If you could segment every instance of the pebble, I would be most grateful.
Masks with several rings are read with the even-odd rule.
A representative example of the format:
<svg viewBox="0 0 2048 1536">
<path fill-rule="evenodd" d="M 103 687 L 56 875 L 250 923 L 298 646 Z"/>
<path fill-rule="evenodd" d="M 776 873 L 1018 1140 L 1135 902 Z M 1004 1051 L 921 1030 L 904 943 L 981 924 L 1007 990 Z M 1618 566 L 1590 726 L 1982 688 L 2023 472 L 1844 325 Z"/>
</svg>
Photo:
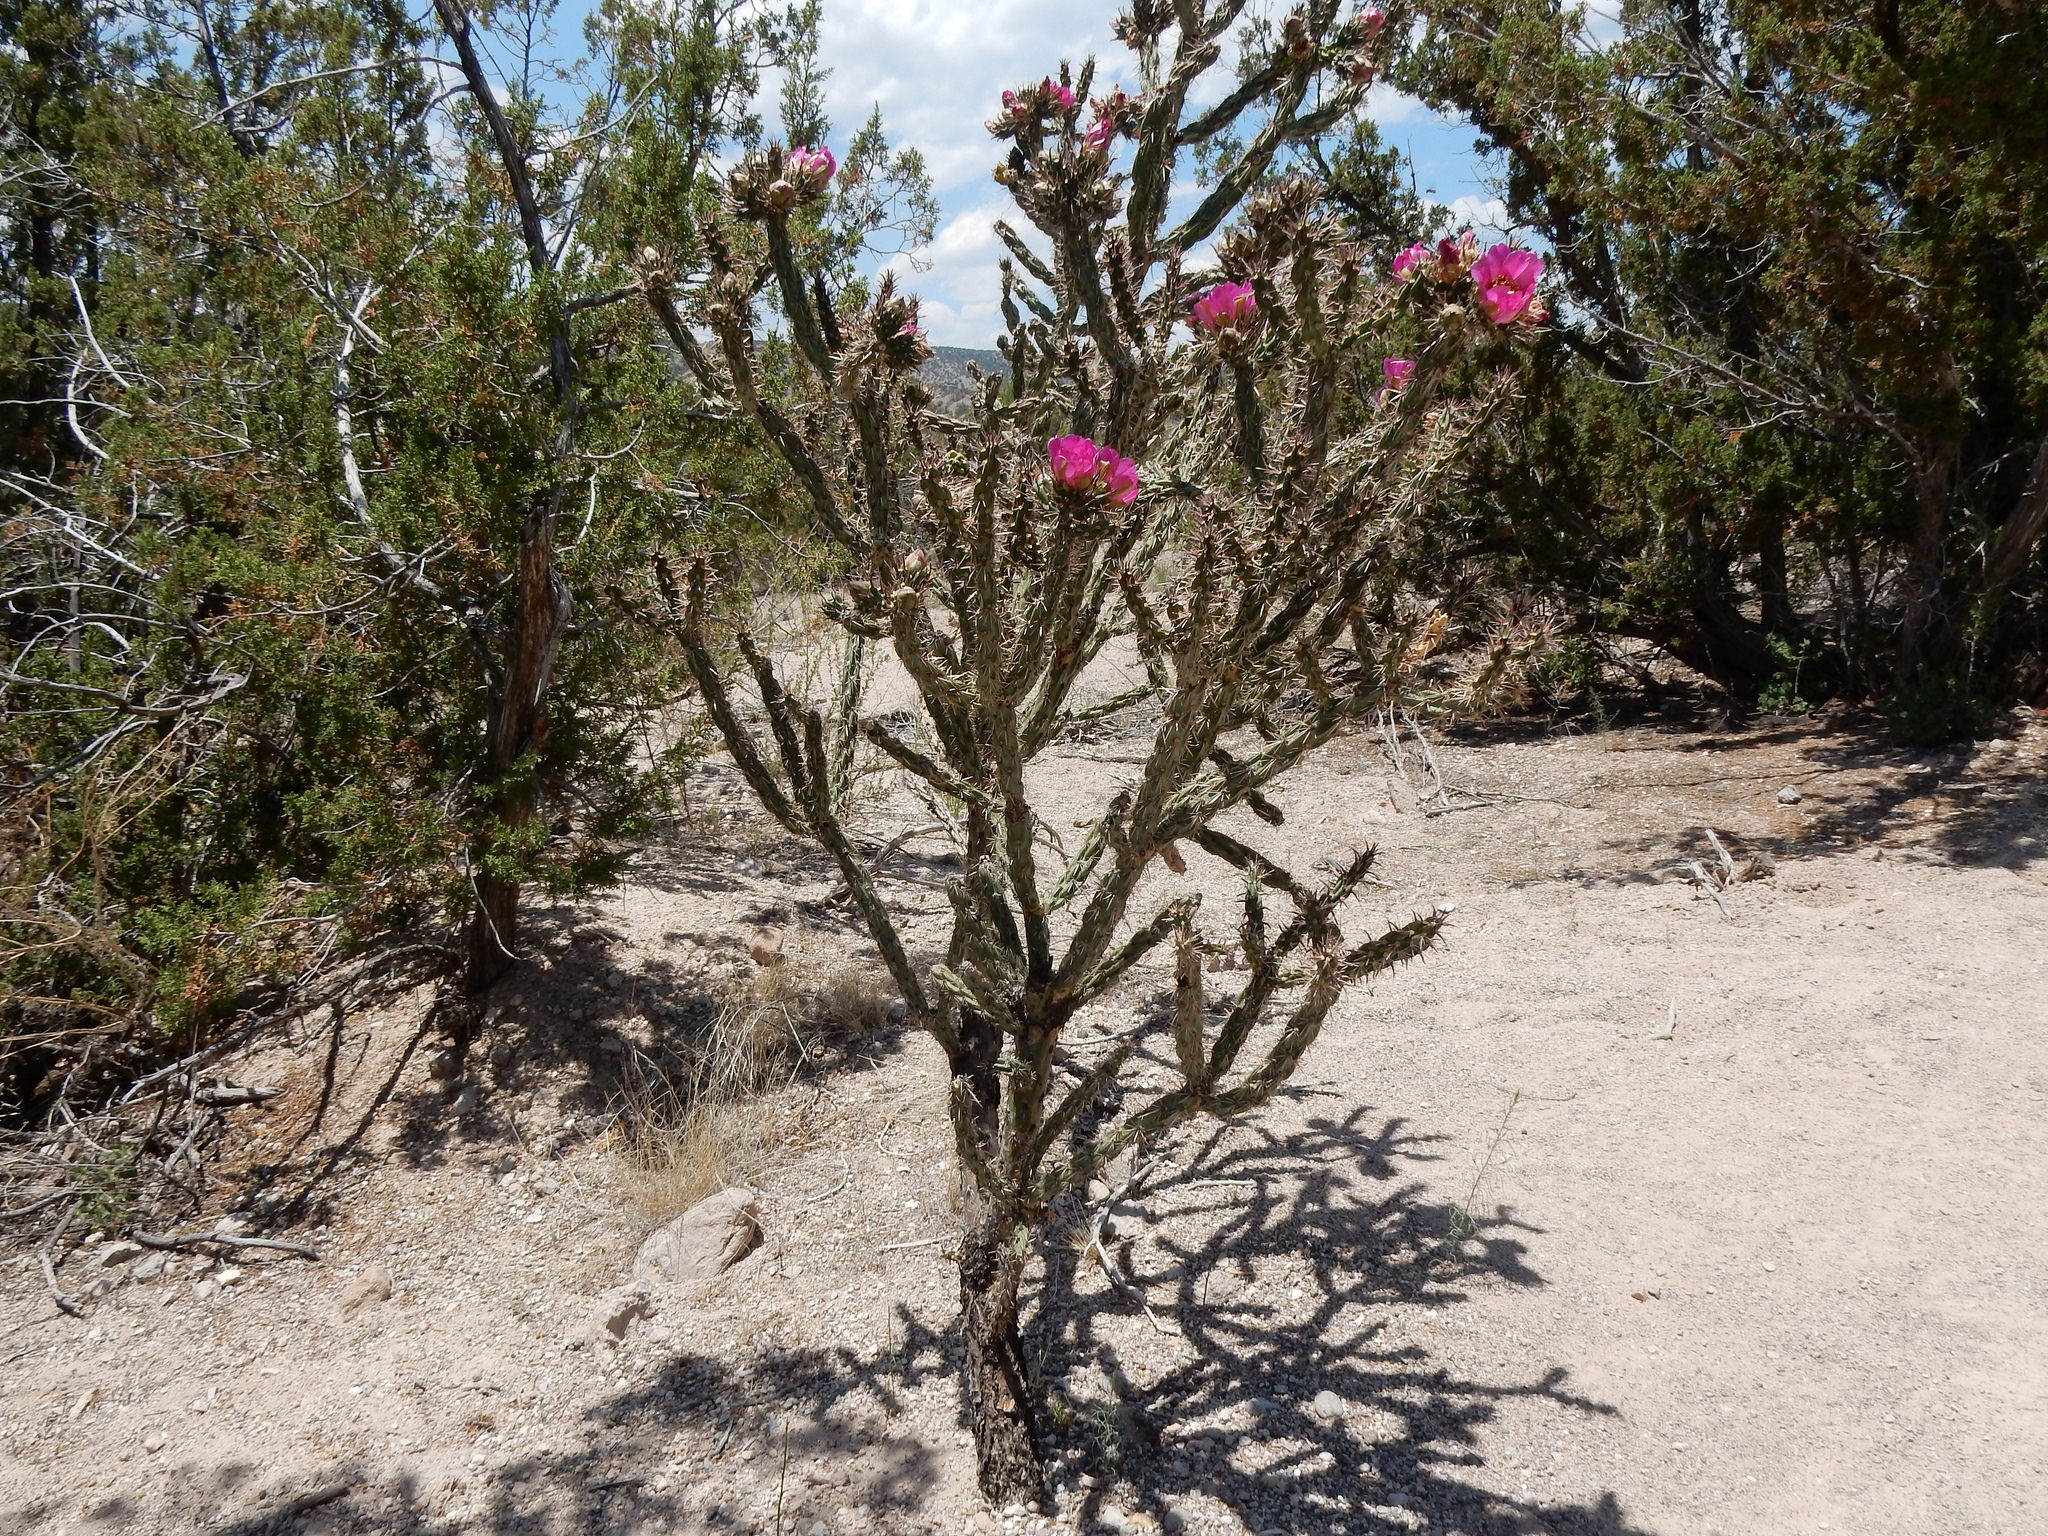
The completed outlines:
<svg viewBox="0 0 2048 1536">
<path fill-rule="evenodd" d="M 1790 786 L 1785 786 L 1778 791 L 1776 798 L 1779 804 L 1789 806 L 1800 804 L 1804 796 L 1797 788 Z"/>
<path fill-rule="evenodd" d="M 1343 1418 L 1345 1411 L 1345 1405 L 1342 1399 L 1333 1391 L 1325 1389 L 1318 1392 L 1312 1402 L 1311 1409 L 1315 1416 L 1326 1421 L 1333 1421 Z"/>
<path fill-rule="evenodd" d="M 1106 1502 L 1101 1507 L 1097 1517 L 1100 1524 L 1111 1530 L 1124 1530 L 1128 1523 L 1128 1518 L 1120 1506 Z"/>
<path fill-rule="evenodd" d="M 1253 1397 L 1248 1404 L 1248 1409 L 1254 1418 L 1262 1418 L 1280 1412 L 1282 1407 L 1278 1402 L 1262 1397 Z"/>
<path fill-rule="evenodd" d="M 166 1443 L 164 1438 L 160 1433 L 152 1432 L 143 1439 L 142 1444 L 144 1451 L 152 1455 L 161 1451 Z"/>
<path fill-rule="evenodd" d="M 160 1252 L 148 1253 L 136 1263 L 131 1272 L 132 1278 L 137 1281 L 149 1281 L 157 1278 L 164 1273 L 168 1262 L 166 1255 Z"/>
<path fill-rule="evenodd" d="M 1111 1189 L 1106 1183 L 1098 1179 L 1091 1179 L 1086 1186 L 1086 1198 L 1092 1203 L 1099 1203 L 1108 1199 L 1111 1194 Z"/>
<path fill-rule="evenodd" d="M 339 1303 L 339 1312 L 345 1319 L 364 1306 L 383 1302 L 392 1295 L 393 1280 L 389 1271 L 378 1265 L 367 1270 L 345 1289 Z"/>
<path fill-rule="evenodd" d="M 140 1244 L 125 1240 L 118 1240 L 101 1245 L 94 1254 L 94 1260 L 100 1267 L 110 1268 L 129 1263 L 144 1256 L 146 1251 Z"/>
<path fill-rule="evenodd" d="M 1179 1533 L 1187 1526 L 1187 1518 L 1183 1512 L 1176 1508 L 1168 1507 L 1161 1516 L 1161 1526 L 1167 1533 Z"/>
</svg>

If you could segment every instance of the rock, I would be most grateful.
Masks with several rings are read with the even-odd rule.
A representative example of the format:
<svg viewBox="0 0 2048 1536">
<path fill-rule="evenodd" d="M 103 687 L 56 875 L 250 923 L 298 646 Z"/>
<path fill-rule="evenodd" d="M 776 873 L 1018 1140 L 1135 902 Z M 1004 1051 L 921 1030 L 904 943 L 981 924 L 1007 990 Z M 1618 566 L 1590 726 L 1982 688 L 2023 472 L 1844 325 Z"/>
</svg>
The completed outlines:
<svg viewBox="0 0 2048 1536">
<path fill-rule="evenodd" d="M 764 968 L 780 963 L 783 955 L 784 934 L 780 928 L 769 926 L 756 929 L 749 940 L 748 952 L 756 966 Z"/>
<path fill-rule="evenodd" d="M 139 1244 L 125 1239 L 102 1244 L 93 1254 L 93 1262 L 102 1268 L 111 1268 L 129 1263 L 144 1256 L 147 1251 Z"/>
<path fill-rule="evenodd" d="M 166 1442 L 161 1433 L 151 1432 L 142 1440 L 142 1446 L 146 1453 L 154 1455 L 162 1450 Z"/>
<path fill-rule="evenodd" d="M 1097 1518 L 1100 1524 L 1113 1531 L 1120 1531 L 1127 1528 L 1128 1518 L 1119 1505 L 1106 1503 L 1100 1507 Z"/>
<path fill-rule="evenodd" d="M 515 1063 L 517 1052 L 515 1045 L 510 1040 L 500 1040 L 493 1045 L 490 1051 L 488 1060 L 491 1067 L 501 1072 L 509 1069 Z"/>
<path fill-rule="evenodd" d="M 1419 808 L 1419 798 L 1413 786 L 1404 778 L 1390 776 L 1387 781 L 1389 797 L 1394 809 L 1401 814 L 1412 814 Z"/>
<path fill-rule="evenodd" d="M 1112 1192 L 1109 1186 L 1099 1179 L 1091 1179 L 1086 1186 L 1086 1198 L 1092 1203 L 1100 1203 L 1107 1200 Z"/>
<path fill-rule="evenodd" d="M 1185 1529 L 1188 1519 L 1179 1509 L 1169 1507 L 1161 1517 L 1161 1527 L 1173 1536 Z"/>
<path fill-rule="evenodd" d="M 623 1341 L 633 1322 L 649 1316 L 652 1310 L 649 1294 L 641 1284 L 629 1284 L 607 1292 L 600 1297 L 583 1333 L 583 1339 L 592 1342 L 615 1344 Z"/>
<path fill-rule="evenodd" d="M 1318 1418 L 1327 1422 L 1339 1420 L 1345 1415 L 1345 1405 L 1342 1399 L 1333 1391 L 1326 1389 L 1316 1394 L 1310 1406 L 1313 1414 Z"/>
<path fill-rule="evenodd" d="M 1776 798 L 1778 803 L 1782 805 L 1791 806 L 1801 803 L 1803 796 L 1800 790 L 1792 786 L 1785 786 L 1778 791 Z"/>
<path fill-rule="evenodd" d="M 218 1270 L 214 1278 L 223 1289 L 237 1285 L 247 1278 L 246 1272 L 238 1266 L 228 1265 Z"/>
<path fill-rule="evenodd" d="M 477 1084 L 471 1083 L 463 1086 L 453 1102 L 453 1113 L 458 1118 L 469 1118 L 477 1113 L 479 1106 L 479 1096 Z"/>
<path fill-rule="evenodd" d="M 1249 1400 L 1248 1409 L 1254 1418 L 1262 1418 L 1281 1412 L 1281 1406 L 1278 1402 L 1262 1397 L 1254 1397 Z"/>
<path fill-rule="evenodd" d="M 383 1302 L 391 1296 L 393 1289 L 393 1279 L 388 1269 L 375 1265 L 349 1284 L 342 1294 L 338 1308 L 341 1317 L 348 1318 L 364 1306 Z"/>
<path fill-rule="evenodd" d="M 444 1081 L 452 1080 L 461 1074 L 463 1063 L 461 1055 L 455 1051 L 443 1049 L 434 1053 L 429 1057 L 428 1066 L 429 1075 L 434 1079 Z"/>
<path fill-rule="evenodd" d="M 674 1283 L 693 1290 L 706 1286 L 753 1248 L 761 1236 L 759 1195 L 748 1189 L 736 1187 L 711 1196 L 645 1238 L 636 1255 L 632 1272 L 635 1280 Z"/>
<path fill-rule="evenodd" d="M 156 1279 L 165 1272 L 168 1262 L 166 1255 L 160 1252 L 152 1252 L 147 1254 L 136 1263 L 131 1271 L 131 1277 L 138 1282 L 144 1282 Z"/>
</svg>

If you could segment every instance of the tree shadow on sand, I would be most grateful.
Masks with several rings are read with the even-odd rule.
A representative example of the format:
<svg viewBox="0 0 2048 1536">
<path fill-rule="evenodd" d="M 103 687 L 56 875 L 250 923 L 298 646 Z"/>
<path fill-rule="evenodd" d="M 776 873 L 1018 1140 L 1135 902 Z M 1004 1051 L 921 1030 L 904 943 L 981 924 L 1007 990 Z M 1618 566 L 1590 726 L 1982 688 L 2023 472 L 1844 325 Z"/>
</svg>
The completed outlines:
<svg viewBox="0 0 2048 1536">
<path fill-rule="evenodd" d="M 1181 1167 L 1133 1199 L 1173 1225 L 1113 1246 L 1113 1255 L 1179 1340 L 1161 1340 L 1165 1366 L 1119 1392 L 1102 1366 L 1104 1333 L 1144 1326 L 1131 1296 L 1090 1284 L 1077 1246 L 1055 1231 L 1045 1246 L 1046 1275 L 1029 1328 L 1056 1406 L 1049 1449 L 1053 1481 L 1084 1530 L 1104 1530 L 1109 1500 L 1171 1524 L 1170 1510 L 1190 1513 L 1190 1529 L 1365 1536 L 1426 1532 L 1465 1536 L 1642 1536 L 1609 1492 L 1580 1503 L 1512 1497 L 1481 1485 L 1480 1432 L 1509 1400 L 1539 1401 L 1562 1415 L 1611 1418 L 1617 1410 L 1573 1392 L 1560 1366 L 1486 1380 L 1451 1369 L 1395 1326 L 1411 1310 L 1456 1307 L 1472 1285 L 1543 1286 L 1526 1259 L 1525 1228 L 1502 1210 L 1474 1219 L 1422 1196 L 1412 1165 L 1435 1159 L 1435 1140 L 1359 1108 L 1289 1130 L 1253 1124 L 1218 1128 Z M 398 1462 L 361 1457 L 333 1474 L 349 1491 L 313 1512 L 278 1508 L 214 1528 L 231 1534 L 373 1530 L 436 1536 L 637 1536 L 641 1533 L 959 1532 L 962 1512 L 939 1494 L 941 1461 L 970 1456 L 960 1443 L 958 1321 L 932 1329 L 900 1305 L 891 1347 L 807 1346 L 672 1357 L 649 1378 L 605 1396 L 583 1412 L 581 1448 L 511 1457 L 474 1474 L 456 1493 L 424 1486 Z M 1316 1391 L 1335 1392 L 1345 1411 L 1327 1422 L 1309 1412 Z M 757 1473 L 737 1497 L 728 1474 L 743 1457 Z M 1076 1383 L 1092 1371 L 1107 1391 L 1092 1403 Z M 1217 1518 L 1207 1496 L 1238 1512 Z"/>
</svg>

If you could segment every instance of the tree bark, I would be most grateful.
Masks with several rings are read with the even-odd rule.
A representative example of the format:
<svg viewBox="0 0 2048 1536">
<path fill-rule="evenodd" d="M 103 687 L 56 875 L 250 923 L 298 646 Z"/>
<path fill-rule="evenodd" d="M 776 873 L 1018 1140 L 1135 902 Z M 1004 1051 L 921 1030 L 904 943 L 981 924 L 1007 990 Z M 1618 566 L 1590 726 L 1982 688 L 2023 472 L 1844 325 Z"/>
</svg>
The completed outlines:
<svg viewBox="0 0 2048 1536">
<path fill-rule="evenodd" d="M 531 825 L 539 802 L 530 767 L 519 772 L 520 760 L 539 749 L 546 735 L 546 697 L 556 653 L 572 613 L 571 597 L 552 560 L 554 535 L 568 495 L 567 467 L 575 456 L 579 414 L 569 314 L 556 296 L 549 332 L 549 365 L 559 418 L 551 460 L 553 486 L 528 507 L 516 555 L 507 642 L 490 704 L 483 778 L 489 786 L 488 821 L 472 840 L 475 895 L 469 934 L 466 989 L 473 996 L 495 984 L 516 962 L 519 883 L 485 868 L 493 841 L 507 833 L 518 834 Z M 433 0 L 444 31 L 455 48 L 470 92 L 484 117 L 508 179 L 530 267 L 537 281 L 545 282 L 553 270 L 545 224 L 526 166 L 526 154 L 497 100 L 472 43 L 469 18 L 460 0 Z"/>
<path fill-rule="evenodd" d="M 1946 519 L 1959 453 L 1954 442 L 1933 442 L 1914 470 L 1915 516 L 1905 550 L 1902 576 L 1905 595 L 1895 675 L 1902 680 L 1927 667 L 1942 668 L 1953 660 L 1953 626 L 1945 586 Z"/>
<path fill-rule="evenodd" d="M 1019 1297 L 1028 1233 L 1024 1225 L 984 1207 L 965 1236 L 960 1263 L 960 1290 L 965 1348 L 965 1390 L 976 1444 L 979 1482 L 983 1494 L 998 1506 L 1040 1500 L 1044 1490 L 1038 1451 L 1038 1424 L 1018 1322 Z"/>
<path fill-rule="evenodd" d="M 2048 436 L 2044 436 L 2037 448 L 2016 505 L 1999 530 L 1985 557 L 1984 588 L 1978 619 L 1979 630 L 1988 634 L 2011 586 L 2026 569 L 2043 534 L 2048 531 Z"/>
</svg>

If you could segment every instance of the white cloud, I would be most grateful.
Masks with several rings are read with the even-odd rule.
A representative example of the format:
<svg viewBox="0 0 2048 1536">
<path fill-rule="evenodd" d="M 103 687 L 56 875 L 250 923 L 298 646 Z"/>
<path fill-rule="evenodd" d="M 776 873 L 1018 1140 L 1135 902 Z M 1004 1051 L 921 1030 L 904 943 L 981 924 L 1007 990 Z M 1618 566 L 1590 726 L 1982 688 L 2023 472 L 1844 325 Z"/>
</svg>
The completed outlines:
<svg viewBox="0 0 2048 1536">
<path fill-rule="evenodd" d="M 1015 206 L 990 176 L 1005 148 L 983 126 L 1000 108 L 1001 92 L 1057 71 L 1063 59 L 1077 70 L 1091 53 L 1097 58 L 1096 95 L 1113 83 L 1135 86 L 1135 61 L 1109 31 L 1115 5 L 1108 0 L 823 0 L 820 60 L 831 68 L 825 95 L 837 147 L 879 104 L 891 142 L 922 151 L 943 210 L 941 226 L 931 245 L 915 253 L 921 273 L 900 256 L 887 263 L 902 285 L 920 293 L 925 328 L 936 344 L 989 347 L 1000 328 L 998 264 L 1004 251 L 991 226 L 999 216 L 1022 228 Z M 1369 96 L 1368 108 L 1381 125 L 1433 137 L 1441 121 L 1412 99 L 1379 85 Z M 1217 95 L 1232 83 L 1231 59 L 1225 57 L 1208 81 Z M 761 108 L 772 119 L 780 81 L 764 79 Z M 1176 209 L 1194 189 L 1175 186 Z"/>
<path fill-rule="evenodd" d="M 1469 227 L 1482 242 L 1489 240 L 1502 241 L 1510 238 L 1512 227 L 1504 201 L 1499 198 L 1482 199 L 1469 194 L 1456 197 L 1449 206 L 1438 234 L 1454 234 Z"/>
</svg>

